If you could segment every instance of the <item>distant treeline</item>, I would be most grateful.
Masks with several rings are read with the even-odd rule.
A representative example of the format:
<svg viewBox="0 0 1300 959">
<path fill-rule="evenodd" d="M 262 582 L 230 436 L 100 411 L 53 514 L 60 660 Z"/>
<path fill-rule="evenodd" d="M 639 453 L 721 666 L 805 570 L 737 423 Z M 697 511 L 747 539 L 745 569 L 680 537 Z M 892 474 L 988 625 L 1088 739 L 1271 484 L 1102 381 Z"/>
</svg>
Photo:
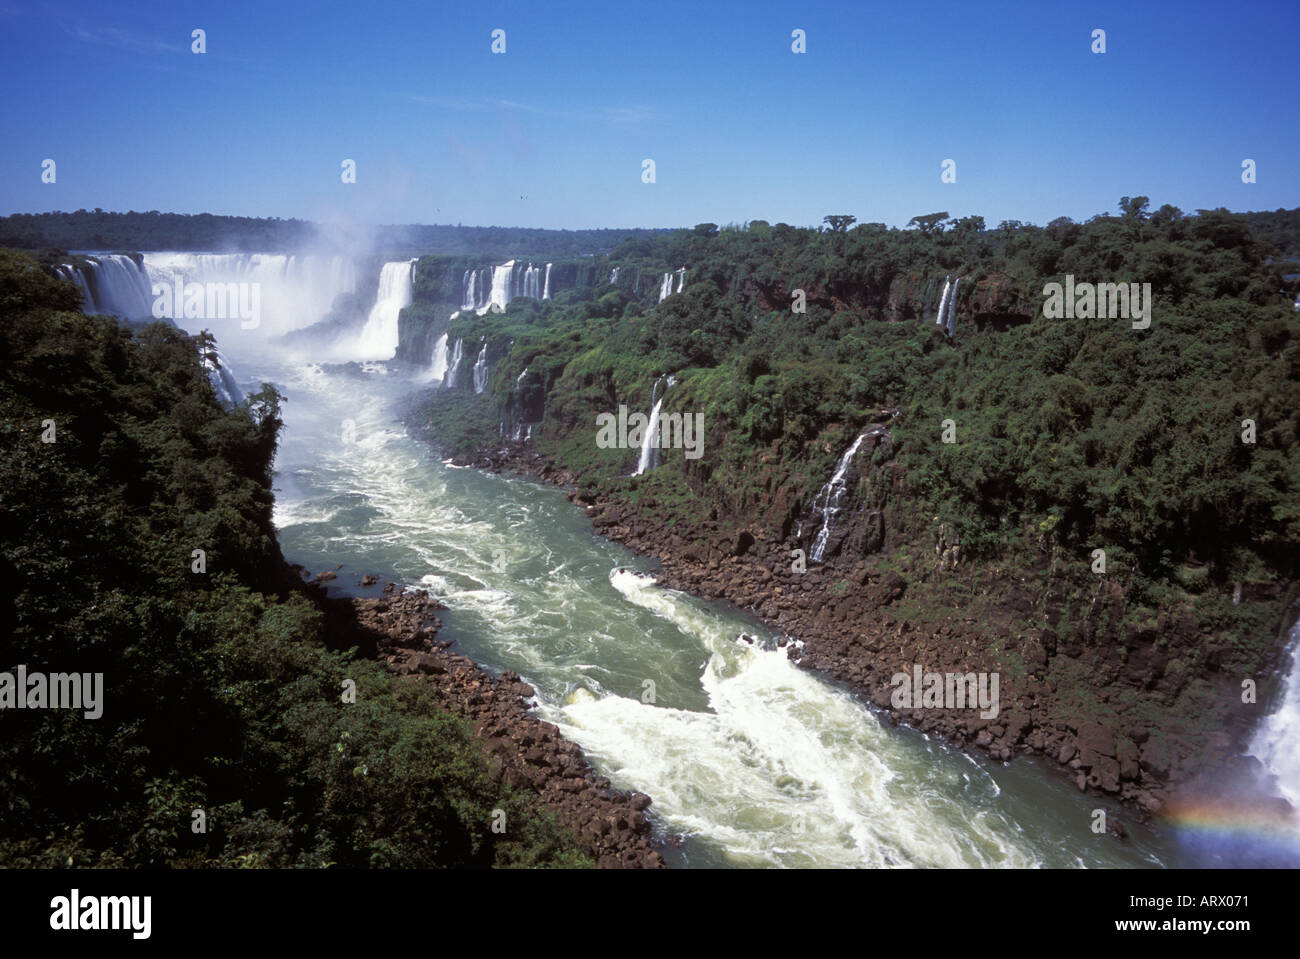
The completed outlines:
<svg viewBox="0 0 1300 959">
<path fill-rule="evenodd" d="M 397 225 L 350 228 L 329 227 L 302 220 L 143 212 L 112 213 L 100 210 L 16 215 L 0 218 L 0 245 L 29 250 L 179 250 L 213 252 L 286 252 L 336 249 L 347 254 L 365 248 L 388 254 L 431 254 L 553 258 L 608 252 L 627 239 L 671 232 L 645 229 L 557 230 L 510 227 L 471 227 L 444 225 Z"/>
</svg>

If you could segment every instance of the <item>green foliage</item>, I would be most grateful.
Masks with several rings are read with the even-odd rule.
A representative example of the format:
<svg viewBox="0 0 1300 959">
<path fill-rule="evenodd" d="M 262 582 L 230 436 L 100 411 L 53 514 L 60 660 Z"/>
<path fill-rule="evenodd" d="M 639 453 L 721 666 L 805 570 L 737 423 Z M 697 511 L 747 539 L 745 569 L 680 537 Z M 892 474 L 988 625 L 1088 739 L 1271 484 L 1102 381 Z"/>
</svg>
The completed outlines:
<svg viewBox="0 0 1300 959">
<path fill-rule="evenodd" d="M 541 304 L 528 300 L 499 317 L 460 317 L 454 335 L 489 340 L 494 372 L 484 422 L 517 407 L 517 373 L 544 363 L 545 375 L 528 388 L 544 392 L 535 444 L 578 473 L 614 482 L 636 462 L 629 452 L 594 448 L 594 417 L 624 404 L 645 412 L 656 377 L 674 371 L 680 383 L 665 399 L 665 411 L 704 411 L 707 437 L 705 458 L 693 463 L 668 450 L 659 482 L 674 474 L 707 507 L 767 509 L 777 487 L 792 482 L 806 502 L 858 427 L 891 407 L 902 411 L 891 427 L 910 505 L 917 515 L 938 516 L 961 534 L 965 556 L 998 556 L 1015 547 L 1024 532 L 1074 548 L 1104 544 L 1122 573 L 1150 584 L 1174 578 L 1187 559 L 1207 571 L 1194 579 L 1220 585 L 1262 561 L 1272 569 L 1288 569 L 1300 540 L 1297 497 L 1300 426 L 1300 342 L 1295 315 L 1266 262 L 1300 218 L 1298 212 L 1242 215 L 1214 209 L 1189 217 L 1168 203 L 1149 215 L 1149 197 L 1123 198 L 1121 217 L 1099 216 L 1082 225 L 1061 217 L 1044 228 L 1009 221 L 989 232 L 980 216 L 962 217 L 942 231 L 947 212 L 914 218 L 919 230 L 804 230 L 754 220 L 747 228 L 703 229 L 625 241 L 597 266 L 596 275 L 620 267 L 617 291 L 596 281 Z M 1152 328 L 1142 333 L 1114 320 L 1049 321 L 1041 316 L 1042 286 L 1069 273 L 1081 281 L 1151 283 L 1154 296 Z M 1010 309 L 1022 322 L 1001 333 L 982 333 L 963 321 L 954 342 L 932 324 L 945 274 L 961 274 L 958 302 L 963 318 L 984 309 Z M 686 289 L 658 303 L 658 277 L 681 263 L 688 271 Z M 940 423 L 951 417 L 958 425 L 958 444 L 940 443 Z M 638 293 L 621 284 L 641 267 L 654 271 Z M 1258 423 L 1258 443 L 1241 443 L 1241 421 Z M 806 312 L 791 312 L 793 290 L 805 291 Z M 997 296 L 1007 307 L 976 306 Z"/>
</svg>

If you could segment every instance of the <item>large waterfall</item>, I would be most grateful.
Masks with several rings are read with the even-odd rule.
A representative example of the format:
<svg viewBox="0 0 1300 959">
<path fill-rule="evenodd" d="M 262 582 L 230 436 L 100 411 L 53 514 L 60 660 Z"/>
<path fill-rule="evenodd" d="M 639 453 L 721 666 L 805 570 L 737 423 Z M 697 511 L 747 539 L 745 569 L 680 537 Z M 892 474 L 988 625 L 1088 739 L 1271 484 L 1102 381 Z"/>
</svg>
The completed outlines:
<svg viewBox="0 0 1300 959">
<path fill-rule="evenodd" d="M 146 270 L 131 257 L 119 254 L 87 256 L 83 265 L 63 264 L 55 268 L 59 275 L 77 284 L 83 295 L 82 311 L 88 314 L 116 315 L 130 321 L 149 320 L 167 320 L 171 317 L 153 317 L 151 283 Z M 214 346 L 201 353 L 201 359 L 219 401 L 229 409 L 244 403 L 245 395 L 235 379 L 229 362 L 218 348 Z"/>
<path fill-rule="evenodd" d="M 883 427 L 875 427 L 859 435 L 838 461 L 832 477 L 820 490 L 813 504 L 814 512 L 821 516 L 822 522 L 810 551 L 809 559 L 814 562 L 822 562 L 831 532 L 835 516 L 840 512 L 842 500 L 847 490 L 847 473 L 862 443 L 867 437 L 887 434 L 888 430 Z"/>
<path fill-rule="evenodd" d="M 462 285 L 462 310 L 472 310 L 481 315 L 494 308 L 504 312 L 511 300 L 517 297 L 528 297 L 545 300 L 550 298 L 550 263 L 546 264 L 544 268 L 512 260 L 498 266 L 464 271 Z"/>
<path fill-rule="evenodd" d="M 56 269 L 59 274 L 77 284 L 83 295 L 83 311 L 92 314 L 113 314 L 128 320 L 153 319 L 153 299 L 148 273 L 131 257 L 119 254 L 87 256 L 84 265 L 63 264 Z"/>
<path fill-rule="evenodd" d="M 399 337 L 399 315 L 402 309 L 411 302 L 414 259 L 410 260 L 386 263 L 381 270 L 377 300 L 359 334 L 354 360 L 391 360 L 396 353 Z"/>
<path fill-rule="evenodd" d="M 659 421 L 662 404 L 668 388 L 674 385 L 675 379 L 669 375 L 662 394 L 658 393 L 659 384 L 665 380 L 661 376 L 652 389 L 652 408 L 642 443 L 637 466 L 633 475 L 639 475 L 660 465 L 661 459 L 658 446 Z"/>
<path fill-rule="evenodd" d="M 489 371 L 487 357 L 488 345 L 486 339 L 473 367 L 473 387 L 476 394 L 484 393 L 487 387 Z"/>
<path fill-rule="evenodd" d="M 328 313 L 336 298 L 343 293 L 355 293 L 357 289 L 357 270 L 353 259 L 339 256 L 268 254 L 246 254 L 145 253 L 143 260 L 151 284 L 171 287 L 192 283 L 257 283 L 261 313 L 259 329 L 262 334 L 282 334 L 315 323 Z M 179 306 L 173 304 L 172 319 L 183 319 Z"/>
</svg>

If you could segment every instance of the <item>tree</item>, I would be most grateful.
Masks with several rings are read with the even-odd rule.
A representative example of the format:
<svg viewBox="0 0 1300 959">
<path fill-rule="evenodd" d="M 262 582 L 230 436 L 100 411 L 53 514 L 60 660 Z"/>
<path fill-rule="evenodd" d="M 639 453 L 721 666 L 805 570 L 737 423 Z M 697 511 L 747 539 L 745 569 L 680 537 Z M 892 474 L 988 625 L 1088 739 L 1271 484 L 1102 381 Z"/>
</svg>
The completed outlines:
<svg viewBox="0 0 1300 959">
<path fill-rule="evenodd" d="M 1143 196 L 1129 197 L 1124 195 L 1118 203 L 1125 218 L 1139 220 L 1147 218 L 1147 209 L 1150 203 L 1149 197 Z"/>
<path fill-rule="evenodd" d="M 907 224 L 909 228 L 915 225 L 926 235 L 943 232 L 942 222 L 949 219 L 950 214 L 946 211 L 913 217 Z"/>
<path fill-rule="evenodd" d="M 952 220 L 951 225 L 954 231 L 961 234 L 982 232 L 985 228 L 985 221 L 983 217 L 975 215 Z"/>
<path fill-rule="evenodd" d="M 856 222 L 856 217 L 849 215 L 828 215 L 823 218 L 823 222 L 829 224 L 832 230 L 836 232 L 845 232 L 852 224 Z"/>
</svg>

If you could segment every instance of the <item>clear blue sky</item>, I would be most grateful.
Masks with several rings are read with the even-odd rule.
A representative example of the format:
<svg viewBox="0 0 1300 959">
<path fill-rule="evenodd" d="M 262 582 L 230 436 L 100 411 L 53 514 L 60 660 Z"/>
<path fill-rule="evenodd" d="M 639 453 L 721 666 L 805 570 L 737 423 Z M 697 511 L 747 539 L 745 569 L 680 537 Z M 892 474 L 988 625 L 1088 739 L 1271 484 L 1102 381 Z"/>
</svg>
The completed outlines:
<svg viewBox="0 0 1300 959">
<path fill-rule="evenodd" d="M 1272 209 L 1300 205 L 1300 83 L 1300 3 L 1291 2 L 1023 3 L 633 3 L 571 4 L 327 2 L 289 6 L 273 2 L 46 3 L 0 0 L 0 131 L 0 213 L 104 208 L 290 217 L 363 223 L 452 223 L 569 228 L 685 225 L 757 219 L 813 225 L 831 211 L 901 226 L 913 215 L 936 211 L 1038 222 L 1114 210 L 1119 196 L 1143 194 L 1184 208 Z M 207 54 L 190 53 L 193 28 L 207 30 Z M 57 161 L 57 184 L 40 183 L 41 160 Z M 358 183 L 340 183 L 342 159 L 357 161 Z M 1257 160 L 1258 183 L 1242 184 L 1240 163 Z M 957 183 L 939 182 L 944 158 L 957 161 Z M 1090 52 L 1092 29 L 1106 30 L 1107 53 Z M 506 29 L 506 54 L 489 51 L 494 28 Z M 795 27 L 807 32 L 807 54 L 790 52 Z M 641 183 L 642 159 L 657 162 L 657 183 Z"/>
</svg>

